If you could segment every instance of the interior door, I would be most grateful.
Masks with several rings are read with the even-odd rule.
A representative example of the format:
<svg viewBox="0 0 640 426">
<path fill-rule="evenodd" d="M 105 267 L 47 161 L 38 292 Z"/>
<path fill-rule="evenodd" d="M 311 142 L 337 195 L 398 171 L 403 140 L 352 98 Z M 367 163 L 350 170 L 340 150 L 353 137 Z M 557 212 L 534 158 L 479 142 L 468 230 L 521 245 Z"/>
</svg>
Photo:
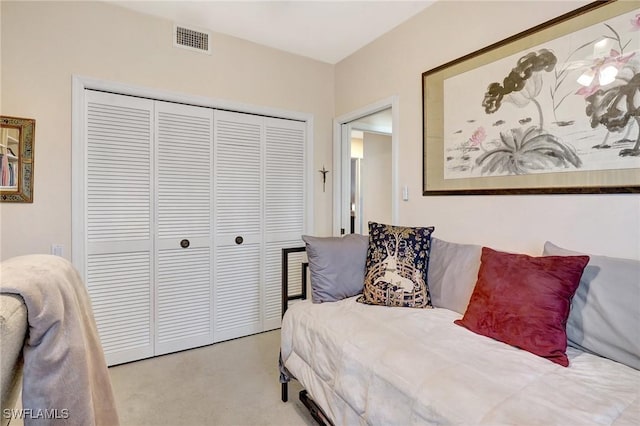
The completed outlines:
<svg viewBox="0 0 640 426">
<path fill-rule="evenodd" d="M 213 343 L 212 239 L 213 231 L 212 220 L 213 114 L 213 109 L 166 102 L 155 101 L 156 168 L 156 277 L 155 354 L 157 355 Z"/>
</svg>

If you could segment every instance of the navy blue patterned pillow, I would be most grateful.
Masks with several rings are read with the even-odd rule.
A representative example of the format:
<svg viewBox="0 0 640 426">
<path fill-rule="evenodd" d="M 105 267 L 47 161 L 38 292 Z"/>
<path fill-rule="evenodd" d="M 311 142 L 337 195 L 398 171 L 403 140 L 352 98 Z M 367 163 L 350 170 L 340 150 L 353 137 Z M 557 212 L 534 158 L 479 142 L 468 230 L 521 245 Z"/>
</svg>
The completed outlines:
<svg viewBox="0 0 640 426">
<path fill-rule="evenodd" d="M 431 237 L 434 227 L 407 227 L 386 225 L 373 222 L 369 222 L 369 238 L 363 294 L 357 301 L 365 304 L 422 308 L 432 308 L 427 280 Z"/>
</svg>

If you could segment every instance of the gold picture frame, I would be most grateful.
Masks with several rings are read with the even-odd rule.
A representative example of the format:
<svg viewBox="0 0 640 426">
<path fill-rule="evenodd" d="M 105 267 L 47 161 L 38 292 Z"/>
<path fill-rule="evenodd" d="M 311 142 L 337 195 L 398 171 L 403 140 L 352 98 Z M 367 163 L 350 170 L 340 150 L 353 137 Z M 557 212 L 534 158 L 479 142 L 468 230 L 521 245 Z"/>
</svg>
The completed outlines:
<svg viewBox="0 0 640 426">
<path fill-rule="evenodd" d="M 0 116 L 0 202 L 14 202 L 33 203 L 34 154 L 35 130 L 35 119 L 6 116 Z"/>
<path fill-rule="evenodd" d="M 640 193 L 640 25 L 640 9 L 637 2 L 615 1 L 597 1 L 482 49 L 423 73 L 422 78 L 423 124 L 423 195 L 479 195 L 575 193 Z"/>
</svg>

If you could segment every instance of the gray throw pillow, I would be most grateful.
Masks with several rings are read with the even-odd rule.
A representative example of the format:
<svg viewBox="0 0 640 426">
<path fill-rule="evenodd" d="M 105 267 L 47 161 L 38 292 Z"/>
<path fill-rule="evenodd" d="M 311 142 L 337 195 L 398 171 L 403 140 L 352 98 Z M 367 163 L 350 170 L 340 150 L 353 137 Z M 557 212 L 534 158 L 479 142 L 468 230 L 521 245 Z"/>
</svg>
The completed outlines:
<svg viewBox="0 0 640 426">
<path fill-rule="evenodd" d="M 332 302 L 360 294 L 363 290 L 366 259 L 369 237 L 358 234 L 348 234 L 342 237 L 315 237 L 303 235 L 302 239 L 306 244 L 306 248 L 311 278 L 312 303 Z"/>
<path fill-rule="evenodd" d="M 428 279 L 433 307 L 445 308 L 459 313 L 464 314 L 477 281 L 481 260 L 482 247 L 477 245 L 453 243 L 432 237 Z"/>
<path fill-rule="evenodd" d="M 568 345 L 617 361 L 640 371 L 640 261 L 587 254 L 590 260 L 583 272 L 578 289 L 573 298 L 571 309 L 567 324 Z M 584 254 L 558 247 L 549 242 L 545 242 L 543 256 L 567 256 Z"/>
</svg>

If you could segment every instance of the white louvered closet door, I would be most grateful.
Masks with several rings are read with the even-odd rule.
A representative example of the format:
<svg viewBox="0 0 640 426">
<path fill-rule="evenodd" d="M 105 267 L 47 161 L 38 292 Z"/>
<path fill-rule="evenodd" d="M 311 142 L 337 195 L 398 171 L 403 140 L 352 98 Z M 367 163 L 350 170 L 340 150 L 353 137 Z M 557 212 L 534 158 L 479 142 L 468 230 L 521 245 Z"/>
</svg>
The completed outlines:
<svg viewBox="0 0 640 426">
<path fill-rule="evenodd" d="M 85 211 L 86 219 L 84 234 L 86 239 L 85 264 L 85 278 L 106 359 L 110 365 L 153 356 L 152 315 L 153 280 L 152 241 L 152 179 L 153 101 L 87 90 L 85 107 L 86 173 Z"/>
<path fill-rule="evenodd" d="M 304 194 L 305 182 L 304 178 L 305 152 L 305 123 L 285 119 L 265 118 L 265 197 L 264 224 L 265 246 L 265 278 L 263 288 L 264 307 L 263 312 L 264 331 L 280 327 L 281 313 L 281 258 L 282 248 L 298 247 L 304 245 L 301 239 L 304 229 L 305 201 Z M 301 280 L 300 263 L 295 263 L 296 256 L 291 256 L 292 266 L 289 270 L 297 272 L 289 277 L 290 294 L 300 293 Z"/>
<path fill-rule="evenodd" d="M 155 107 L 156 161 L 156 287 L 155 354 L 158 355 L 213 343 L 212 236 L 213 109 L 156 101 Z"/>
<path fill-rule="evenodd" d="M 214 306 L 214 341 L 222 341 L 262 331 L 261 309 L 262 253 L 262 159 L 263 117 L 224 111 L 216 111 L 214 126 L 214 167 L 215 173 L 214 196 L 215 245 Z"/>
</svg>

